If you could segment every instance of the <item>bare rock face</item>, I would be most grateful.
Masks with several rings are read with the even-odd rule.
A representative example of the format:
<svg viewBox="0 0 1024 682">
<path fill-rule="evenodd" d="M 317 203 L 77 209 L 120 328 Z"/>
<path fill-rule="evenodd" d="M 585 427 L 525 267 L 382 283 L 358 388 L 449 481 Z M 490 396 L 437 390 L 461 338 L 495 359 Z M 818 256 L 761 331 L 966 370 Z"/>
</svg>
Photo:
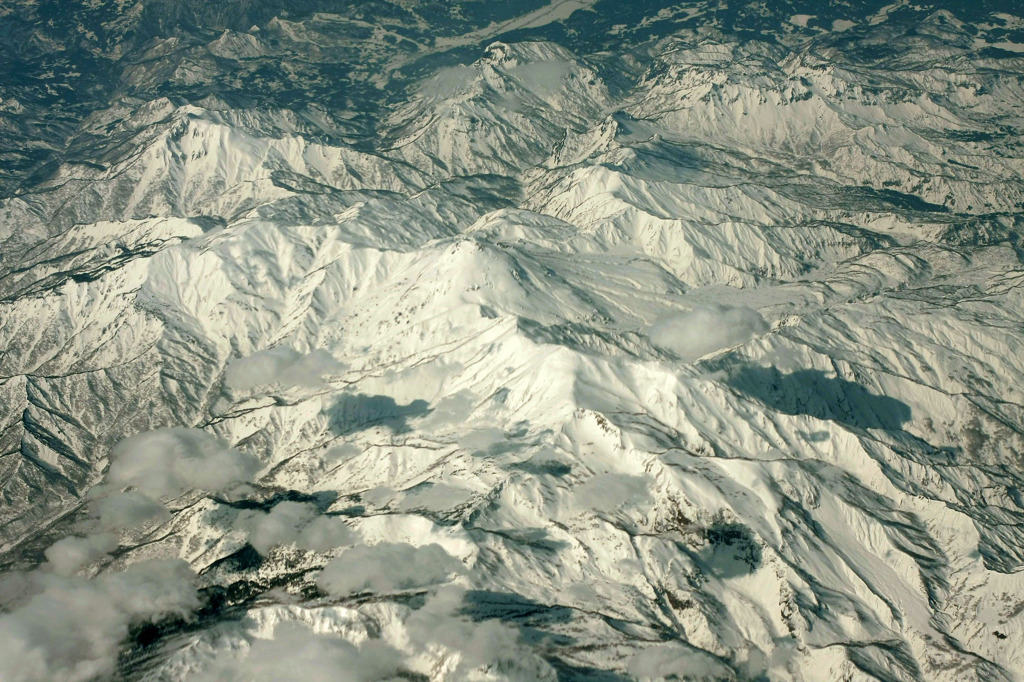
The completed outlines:
<svg viewBox="0 0 1024 682">
<path fill-rule="evenodd" d="M 0 680 L 41 680 L 950 680 L 1024 680 L 1024 117 L 1024 14 L 987 2 L 930 7 L 862 0 L 824 9 L 819 3 L 518 2 L 160 2 L 15 0 L 0 9 Z"/>
</svg>

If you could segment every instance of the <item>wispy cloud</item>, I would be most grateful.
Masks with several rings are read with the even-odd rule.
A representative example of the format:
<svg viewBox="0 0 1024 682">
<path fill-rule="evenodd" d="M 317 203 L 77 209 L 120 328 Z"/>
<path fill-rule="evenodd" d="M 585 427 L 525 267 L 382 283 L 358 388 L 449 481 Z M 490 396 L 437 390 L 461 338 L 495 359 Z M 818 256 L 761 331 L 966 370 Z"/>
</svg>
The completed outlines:
<svg viewBox="0 0 1024 682">
<path fill-rule="evenodd" d="M 249 527 L 249 543 L 262 555 L 268 554 L 275 546 L 294 545 L 300 548 L 315 551 L 324 551 L 351 544 L 358 538 L 357 533 L 350 528 L 342 518 L 330 516 L 319 516 L 315 504 L 286 501 L 277 504 L 268 512 L 257 512 L 243 522 Z"/>
<path fill-rule="evenodd" d="M 648 477 L 611 473 L 594 476 L 573 489 L 573 500 L 577 506 L 601 512 L 613 512 L 639 504 L 650 499 L 650 485 L 651 481 Z"/>
<path fill-rule="evenodd" d="M 94 562 L 118 547 L 117 537 L 107 532 L 83 537 L 71 536 L 63 538 L 49 547 L 44 553 L 47 560 L 45 567 L 62 576 L 71 576 L 84 566 Z"/>
<path fill-rule="evenodd" d="M 440 545 L 430 544 L 419 547 L 403 543 L 382 543 L 376 545 L 355 547 L 344 552 L 326 565 L 317 581 L 319 587 L 332 595 L 343 596 L 369 591 L 383 593 L 434 586 L 448 581 L 455 575 L 463 573 L 466 569 L 461 562 L 447 553 Z"/>
<path fill-rule="evenodd" d="M 101 527 L 105 530 L 124 530 L 133 529 L 150 522 L 162 522 L 169 519 L 170 515 L 166 508 L 159 502 L 137 491 L 130 491 L 113 494 L 94 500 L 90 505 L 91 512 L 97 516 Z"/>
<path fill-rule="evenodd" d="M 634 656 L 627 665 L 627 671 L 638 680 L 649 681 L 663 680 L 678 676 L 688 679 L 732 679 L 734 675 L 733 671 L 710 655 L 679 643 L 672 642 L 647 647 Z"/>
<path fill-rule="evenodd" d="M 709 353 L 739 345 L 768 330 L 768 325 L 758 311 L 745 307 L 730 307 L 719 305 L 700 305 L 689 312 L 660 319 L 652 328 L 650 334 L 651 341 L 662 348 L 671 351 L 686 361 L 693 361 Z"/>
<path fill-rule="evenodd" d="M 237 482 L 250 481 L 260 467 L 260 462 L 253 456 L 231 448 L 223 441 L 201 430 L 185 428 L 165 428 L 132 436 L 117 445 L 111 455 L 111 464 L 105 480 L 109 484 L 119 486 L 133 486 L 144 494 L 161 497 L 178 494 L 187 489 L 218 490 Z"/>
<path fill-rule="evenodd" d="M 18 608 L 0 616 L 0 678 L 6 682 L 43 682 L 53 680 L 72 682 L 109 678 L 115 669 L 120 643 L 128 636 L 130 624 L 151 621 L 167 615 L 186 616 L 199 605 L 191 570 L 185 562 L 177 560 L 153 560 L 134 565 L 124 572 L 105 575 L 94 580 L 61 577 L 37 572 L 32 582 L 38 591 Z"/>
<path fill-rule="evenodd" d="M 369 682 L 391 678 L 399 672 L 403 655 L 382 640 L 368 640 L 356 645 L 335 634 L 314 632 L 307 625 L 293 622 L 283 622 L 274 627 L 271 638 L 256 638 L 241 658 L 235 651 L 224 652 L 196 679 L 200 682 L 273 682 L 293 681 L 312 682 Z"/>
<path fill-rule="evenodd" d="M 225 382 L 228 387 L 237 390 L 247 390 L 263 386 L 300 387 L 316 386 L 322 383 L 324 376 L 343 373 L 345 367 L 327 352 L 319 349 L 306 353 L 287 347 L 273 347 L 233 361 L 226 368 Z"/>
</svg>

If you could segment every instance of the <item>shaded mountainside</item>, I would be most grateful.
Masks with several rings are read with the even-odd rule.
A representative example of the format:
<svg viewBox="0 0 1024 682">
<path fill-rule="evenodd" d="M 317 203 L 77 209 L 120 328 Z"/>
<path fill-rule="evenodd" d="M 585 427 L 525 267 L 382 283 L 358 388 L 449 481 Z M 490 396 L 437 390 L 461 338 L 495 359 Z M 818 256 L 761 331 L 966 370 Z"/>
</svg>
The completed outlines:
<svg viewBox="0 0 1024 682">
<path fill-rule="evenodd" d="M 495 7 L 480 2 L 38 2 L 0 7 L 0 535 L 0 677 L 6 680 L 560 679 L 1020 680 L 1024 675 L 1024 352 L 1024 146 L 1024 20 L 1010 2 L 943 6 L 873 3 L 681 4 L 570 0 Z"/>
</svg>

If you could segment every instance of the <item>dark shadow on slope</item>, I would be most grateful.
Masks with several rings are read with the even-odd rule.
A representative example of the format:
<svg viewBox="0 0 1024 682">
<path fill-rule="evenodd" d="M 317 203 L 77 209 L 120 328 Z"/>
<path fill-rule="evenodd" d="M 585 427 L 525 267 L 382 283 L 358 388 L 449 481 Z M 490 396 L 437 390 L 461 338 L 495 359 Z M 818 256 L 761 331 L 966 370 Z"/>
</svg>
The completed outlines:
<svg viewBox="0 0 1024 682">
<path fill-rule="evenodd" d="M 716 521 L 702 531 L 707 543 L 699 555 L 699 559 L 710 574 L 723 579 L 737 577 L 753 573 L 762 565 L 762 549 L 755 534 L 746 525 L 735 522 Z"/>
<path fill-rule="evenodd" d="M 727 381 L 732 387 L 760 401 L 770 408 L 788 415 L 806 415 L 859 428 L 870 428 L 897 431 L 911 419 L 911 410 L 908 405 L 894 398 L 874 394 L 858 384 L 829 376 L 818 370 L 801 370 L 785 375 L 773 367 L 747 366 L 733 373 Z"/>
<path fill-rule="evenodd" d="M 580 323 L 569 322 L 563 324 L 545 325 L 527 318 L 521 318 L 518 322 L 519 330 L 535 343 L 565 346 L 585 353 L 605 355 L 616 355 L 622 353 L 633 356 L 647 357 L 651 355 L 649 344 L 638 332 L 610 332 Z"/>
<path fill-rule="evenodd" d="M 332 432 L 339 436 L 345 436 L 377 426 L 383 426 L 395 433 L 405 433 L 410 431 L 409 419 L 426 415 L 431 411 L 426 400 L 415 400 L 406 405 L 400 405 L 392 397 L 381 395 L 373 396 L 362 394 L 344 394 L 327 411 L 329 426 Z"/>
<path fill-rule="evenodd" d="M 921 671 L 914 656 L 905 643 L 901 642 L 890 643 L 885 642 L 860 645 L 852 643 L 846 644 L 846 650 L 850 661 L 856 668 L 877 679 L 890 679 L 894 677 L 894 670 L 902 672 L 908 679 L 920 679 Z"/>
<path fill-rule="evenodd" d="M 978 519 L 979 515 L 974 509 L 970 513 L 975 520 L 975 525 L 979 532 L 978 551 L 986 568 L 1000 573 L 1011 574 L 1019 572 L 1024 565 L 1024 550 L 1021 546 L 1022 535 L 1019 524 L 998 525 L 986 518 Z"/>
<path fill-rule="evenodd" d="M 338 493 L 334 491 L 319 491 L 312 493 L 306 493 L 294 490 L 281 491 L 275 492 L 263 499 L 250 499 L 228 500 L 215 495 L 210 497 L 217 503 L 231 508 L 245 510 L 257 510 L 268 512 L 278 504 L 284 501 L 314 504 L 320 514 L 324 513 L 338 498 Z"/>
<path fill-rule="evenodd" d="M 461 614 L 476 622 L 497 620 L 517 628 L 524 643 L 535 649 L 555 651 L 562 647 L 570 647 L 577 642 L 573 637 L 548 630 L 551 626 L 570 623 L 575 615 L 573 609 L 560 605 L 548 605 L 529 599 L 518 594 L 483 590 L 471 590 L 465 594 Z M 552 654 L 543 657 L 556 669 L 559 680 L 606 680 L 610 682 L 624 679 L 614 674 L 590 668 L 580 669 Z"/>
<path fill-rule="evenodd" d="M 535 475 L 547 475 L 557 477 L 564 477 L 572 472 L 572 468 L 569 463 L 553 459 L 534 457 L 523 462 L 514 463 L 508 467 L 511 469 L 520 470 Z"/>
<path fill-rule="evenodd" d="M 945 206 L 928 202 L 917 196 L 890 189 L 877 189 L 866 186 L 844 186 L 839 189 L 839 193 L 851 199 L 855 202 L 861 202 L 872 207 L 886 207 L 907 212 L 932 213 L 949 213 L 949 208 Z"/>
<path fill-rule="evenodd" d="M 603 670 L 587 666 L 578 666 L 556 657 L 552 656 L 544 659 L 554 668 L 558 682 L 628 682 L 633 679 L 615 671 Z"/>
<path fill-rule="evenodd" d="M 474 533 L 483 533 L 499 537 L 516 545 L 516 549 L 520 551 L 528 551 L 542 553 L 555 553 L 568 550 L 571 546 L 567 542 L 554 538 L 547 529 L 538 527 L 529 528 L 506 529 L 502 530 L 492 529 L 484 531 L 471 525 L 479 513 L 475 511 L 463 526 Z"/>
<path fill-rule="evenodd" d="M 257 552 L 251 545 L 247 543 L 237 551 L 212 563 L 201 572 L 206 573 L 211 571 L 224 570 L 231 572 L 240 572 L 253 571 L 258 569 L 264 564 L 264 557 Z"/>
<path fill-rule="evenodd" d="M 166 651 L 163 647 L 173 638 L 206 631 L 220 623 L 237 621 L 252 609 L 255 601 L 269 591 L 302 580 L 315 569 L 304 568 L 298 571 L 285 571 L 255 579 L 243 578 L 224 582 L 224 575 L 214 578 L 214 583 L 198 589 L 201 606 L 186 617 L 176 615 L 152 622 L 132 624 L 118 656 L 118 676 L 109 679 L 148 679 L 147 671 L 154 670 L 165 660 Z M 245 545 L 241 550 L 201 571 L 201 575 L 207 575 L 218 566 L 229 570 L 256 571 L 263 560 L 251 546 Z M 299 594 L 307 600 L 323 598 L 308 582 Z M 240 563 L 234 566 L 223 564 L 229 560 Z M 259 563 L 249 561 L 259 558 Z"/>
<path fill-rule="evenodd" d="M 573 614 L 573 610 L 565 606 L 543 604 L 517 594 L 484 590 L 472 590 L 465 593 L 463 606 L 461 613 L 476 622 L 493 619 L 522 626 L 548 625 L 571 622 Z"/>
</svg>

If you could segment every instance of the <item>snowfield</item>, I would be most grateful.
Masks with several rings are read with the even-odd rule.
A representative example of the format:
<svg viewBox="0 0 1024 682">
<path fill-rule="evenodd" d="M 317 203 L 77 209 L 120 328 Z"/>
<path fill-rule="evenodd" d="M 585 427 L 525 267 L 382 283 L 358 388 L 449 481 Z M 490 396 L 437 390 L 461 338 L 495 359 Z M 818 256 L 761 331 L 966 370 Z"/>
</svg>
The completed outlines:
<svg viewBox="0 0 1024 682">
<path fill-rule="evenodd" d="M 814 15 L 784 11 L 785 40 L 736 34 L 687 12 L 664 35 L 623 37 L 619 53 L 530 34 L 595 14 L 602 4 L 572 1 L 499 17 L 444 36 L 416 62 L 414 23 L 335 14 L 243 15 L 249 26 L 143 37 L 142 26 L 175 3 L 111 14 L 101 26 L 117 38 L 118 91 L 75 123 L 59 152 L 0 200 L 0 680 L 628 680 L 1024 680 L 1024 55 L 991 47 L 1001 34 L 940 12 L 893 6 L 833 32 L 817 30 Z M 6 129 L 26 136 L 51 113 L 16 110 L 0 86 Z M 271 87 L 270 69 L 284 69 L 316 102 Z M 353 49 L 376 69 L 345 71 Z M 324 100 L 336 85 L 344 103 Z"/>
</svg>

